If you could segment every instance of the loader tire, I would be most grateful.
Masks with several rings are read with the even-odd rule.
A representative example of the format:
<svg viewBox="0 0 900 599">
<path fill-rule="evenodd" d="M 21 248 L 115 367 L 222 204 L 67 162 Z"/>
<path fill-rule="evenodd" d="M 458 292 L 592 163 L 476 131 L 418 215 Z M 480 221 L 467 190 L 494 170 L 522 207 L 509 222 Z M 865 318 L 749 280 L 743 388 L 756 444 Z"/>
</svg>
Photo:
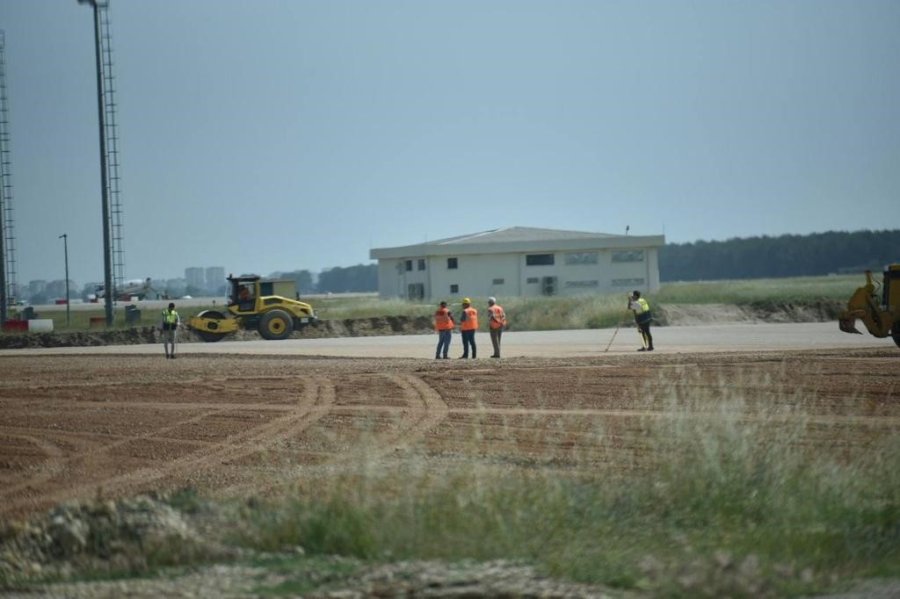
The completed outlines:
<svg viewBox="0 0 900 599">
<path fill-rule="evenodd" d="M 259 325 L 259 333 L 264 339 L 271 340 L 280 340 L 287 339 L 291 334 L 293 330 L 293 319 L 290 314 L 282 310 L 277 309 L 266 313 L 261 317 Z"/>
<path fill-rule="evenodd" d="M 891 335 L 896 345 L 900 348 L 900 324 L 895 324 L 892 330 Z"/>
</svg>

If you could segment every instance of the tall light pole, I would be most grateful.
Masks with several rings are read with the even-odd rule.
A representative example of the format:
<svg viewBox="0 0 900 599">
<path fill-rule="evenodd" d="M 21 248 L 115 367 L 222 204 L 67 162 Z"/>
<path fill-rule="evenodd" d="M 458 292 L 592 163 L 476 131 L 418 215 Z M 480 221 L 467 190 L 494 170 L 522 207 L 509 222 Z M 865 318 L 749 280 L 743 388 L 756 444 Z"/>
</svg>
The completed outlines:
<svg viewBox="0 0 900 599">
<path fill-rule="evenodd" d="M 89 4 L 93 7 L 97 86 L 98 102 L 102 201 L 103 237 L 104 267 L 104 293 L 106 325 L 111 327 L 113 323 L 113 297 L 114 291 L 112 277 L 112 258 L 110 232 L 110 220 L 109 191 L 107 167 L 105 104 L 104 97 L 101 38 L 100 7 L 108 4 L 107 0 L 78 0 L 78 4 Z"/>
<path fill-rule="evenodd" d="M 67 234 L 64 233 L 58 237 L 64 240 L 65 276 L 66 298 L 66 319 L 67 329 L 70 325 L 70 298 L 69 275 L 68 261 L 67 242 Z"/>
</svg>

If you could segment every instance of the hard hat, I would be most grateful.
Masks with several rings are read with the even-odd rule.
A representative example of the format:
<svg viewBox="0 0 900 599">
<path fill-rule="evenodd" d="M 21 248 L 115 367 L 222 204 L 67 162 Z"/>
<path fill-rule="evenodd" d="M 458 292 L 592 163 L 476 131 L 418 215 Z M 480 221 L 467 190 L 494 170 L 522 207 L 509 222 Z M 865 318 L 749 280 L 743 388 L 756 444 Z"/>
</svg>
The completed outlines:
<svg viewBox="0 0 900 599">
<path fill-rule="evenodd" d="M 465 304 L 471 304 L 471 302 L 470 298 L 466 297 L 467 298 L 463 298 L 462 303 Z"/>
<path fill-rule="evenodd" d="M 496 298 L 494 297 L 489 297 L 487 301 L 492 304 L 496 303 Z"/>
</svg>

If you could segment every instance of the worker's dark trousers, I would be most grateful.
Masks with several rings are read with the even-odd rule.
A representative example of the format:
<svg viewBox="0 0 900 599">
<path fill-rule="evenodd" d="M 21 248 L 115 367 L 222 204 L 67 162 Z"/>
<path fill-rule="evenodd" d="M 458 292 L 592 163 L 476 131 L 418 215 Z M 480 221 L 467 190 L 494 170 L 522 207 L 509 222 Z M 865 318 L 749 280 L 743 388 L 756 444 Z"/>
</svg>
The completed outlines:
<svg viewBox="0 0 900 599">
<path fill-rule="evenodd" d="M 435 358 L 448 358 L 449 347 L 452 339 L 451 330 L 442 330 L 438 331 L 439 339 L 436 350 Z"/>
<path fill-rule="evenodd" d="M 645 342 L 647 349 L 653 349 L 653 343 L 652 336 L 650 332 L 650 322 L 643 323 L 638 323 L 638 327 Z"/>
<path fill-rule="evenodd" d="M 493 357 L 500 357 L 500 348 L 502 332 L 502 328 L 490 328 L 490 336 L 493 347 Z"/>
<path fill-rule="evenodd" d="M 469 358 L 469 348 L 471 345 L 471 358 L 476 359 L 475 330 L 463 330 L 461 333 L 463 345 L 463 358 Z"/>
</svg>

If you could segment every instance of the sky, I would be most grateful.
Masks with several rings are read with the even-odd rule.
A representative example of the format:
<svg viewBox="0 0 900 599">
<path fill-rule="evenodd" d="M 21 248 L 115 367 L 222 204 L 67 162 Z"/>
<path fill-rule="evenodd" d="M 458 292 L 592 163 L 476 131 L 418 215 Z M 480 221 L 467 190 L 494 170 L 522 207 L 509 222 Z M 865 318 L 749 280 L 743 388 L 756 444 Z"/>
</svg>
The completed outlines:
<svg viewBox="0 0 900 599">
<path fill-rule="evenodd" d="M 224 266 L 227 273 L 263 273 L 368 264 L 370 248 L 401 246 L 510 226 L 665 236 L 667 242 L 900 228 L 900 3 L 895 0 L 378 0 L 109 0 L 116 93 L 126 278 L 176 278 L 189 266 Z M 18 282 L 64 279 L 63 232 L 67 235 L 70 278 L 81 283 L 103 280 L 102 214 L 92 13 L 90 7 L 71 0 L 0 0 L 0 27 L 5 33 L 5 56 Z"/>
</svg>

